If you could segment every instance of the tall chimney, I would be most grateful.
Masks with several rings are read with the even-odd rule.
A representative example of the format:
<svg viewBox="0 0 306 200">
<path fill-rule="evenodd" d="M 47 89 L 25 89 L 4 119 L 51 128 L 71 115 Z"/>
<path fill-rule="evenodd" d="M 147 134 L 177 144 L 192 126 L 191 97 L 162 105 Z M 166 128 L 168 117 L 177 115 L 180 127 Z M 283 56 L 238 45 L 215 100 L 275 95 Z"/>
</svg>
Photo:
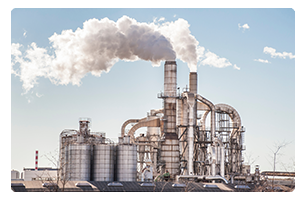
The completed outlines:
<svg viewBox="0 0 306 200">
<path fill-rule="evenodd" d="M 196 96 L 197 92 L 197 72 L 190 72 L 189 77 L 189 83 L 190 91 L 188 92 L 195 94 Z"/>
<path fill-rule="evenodd" d="M 180 160 L 179 159 L 179 144 L 178 137 L 176 133 L 176 99 L 177 95 L 176 91 L 177 87 L 177 66 L 175 61 L 166 61 L 164 67 L 164 93 L 162 97 L 164 100 L 164 119 L 163 132 L 165 140 L 161 142 L 161 161 L 165 163 L 165 167 L 164 170 L 168 170 L 172 178 L 179 173 Z"/>
<path fill-rule="evenodd" d="M 38 150 L 36 150 L 35 155 L 35 171 L 39 170 L 38 169 Z"/>
<path fill-rule="evenodd" d="M 176 102 L 177 74 L 177 68 L 176 61 L 166 61 L 164 67 L 164 117 L 166 121 L 165 120 L 164 127 L 164 132 L 167 136 L 168 135 L 176 134 Z"/>
</svg>

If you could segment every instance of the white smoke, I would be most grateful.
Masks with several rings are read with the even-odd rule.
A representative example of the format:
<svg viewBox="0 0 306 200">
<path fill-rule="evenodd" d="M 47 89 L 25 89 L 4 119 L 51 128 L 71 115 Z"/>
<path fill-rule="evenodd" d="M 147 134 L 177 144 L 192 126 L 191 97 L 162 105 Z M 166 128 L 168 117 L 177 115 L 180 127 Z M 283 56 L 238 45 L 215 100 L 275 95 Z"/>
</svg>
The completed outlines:
<svg viewBox="0 0 306 200">
<path fill-rule="evenodd" d="M 199 42 L 196 39 L 191 33 L 189 29 L 189 25 L 190 26 L 186 20 L 180 18 L 174 22 L 167 22 L 163 24 L 159 27 L 161 33 L 170 39 L 172 43 L 175 53 L 176 51 L 177 58 L 187 63 L 189 68 L 191 72 L 196 72 L 197 70 L 197 64 L 199 60 L 203 57 L 204 49 L 205 51 L 204 47 L 199 46 Z"/>
<path fill-rule="evenodd" d="M 196 71 L 198 61 L 202 58 L 204 51 L 204 47 L 199 46 L 199 42 L 191 35 L 188 22 L 182 18 L 174 22 L 166 22 L 162 24 L 157 24 L 156 20 L 152 23 L 142 23 L 123 15 L 117 22 L 104 18 L 100 20 L 96 19 L 91 19 L 83 23 L 83 28 L 79 28 L 75 31 L 69 30 L 63 30 L 61 34 L 54 33 L 49 39 L 51 46 L 47 48 L 41 48 L 37 47 L 36 43 L 32 43 L 24 52 L 21 52 L 22 45 L 13 43 L 11 47 L 12 63 L 11 72 L 20 78 L 23 83 L 23 88 L 26 93 L 36 85 L 39 77 L 49 78 L 52 83 L 57 84 L 67 84 L 80 85 L 82 79 L 88 72 L 96 76 L 100 76 L 102 72 L 108 72 L 114 64 L 120 60 L 129 61 L 144 60 L 151 61 L 153 66 L 160 66 L 161 61 L 179 59 L 187 63 L 191 71 Z"/>
</svg>

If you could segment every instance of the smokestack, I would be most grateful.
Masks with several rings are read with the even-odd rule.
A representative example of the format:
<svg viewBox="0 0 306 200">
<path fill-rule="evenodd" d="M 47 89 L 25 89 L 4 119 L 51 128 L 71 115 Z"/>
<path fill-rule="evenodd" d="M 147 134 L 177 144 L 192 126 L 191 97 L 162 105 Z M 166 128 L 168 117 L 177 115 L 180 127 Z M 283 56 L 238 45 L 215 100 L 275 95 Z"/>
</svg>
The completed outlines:
<svg viewBox="0 0 306 200">
<path fill-rule="evenodd" d="M 35 155 L 35 171 L 39 170 L 38 169 L 38 150 L 36 150 Z"/>
<path fill-rule="evenodd" d="M 161 160 L 165 162 L 165 167 L 164 169 L 168 170 L 172 177 L 173 176 L 179 174 L 179 168 L 180 164 L 179 157 L 179 144 L 178 137 L 176 133 L 176 99 L 177 93 L 176 95 L 177 81 L 177 66 L 175 61 L 166 61 L 164 67 L 164 94 L 161 96 L 164 100 L 164 120 L 163 133 L 165 137 L 165 140 L 161 142 Z"/>
<path fill-rule="evenodd" d="M 176 61 L 166 61 L 164 67 L 164 92 L 165 96 L 175 97 L 176 96 L 177 78 L 177 68 Z"/>
<path fill-rule="evenodd" d="M 190 72 L 189 77 L 189 83 L 190 91 L 188 92 L 195 94 L 196 96 L 197 92 L 197 72 Z"/>
<path fill-rule="evenodd" d="M 164 67 L 164 116 L 166 121 L 164 124 L 164 132 L 166 135 L 169 134 L 176 134 L 176 102 L 177 74 L 177 68 L 176 61 L 166 61 Z"/>
</svg>

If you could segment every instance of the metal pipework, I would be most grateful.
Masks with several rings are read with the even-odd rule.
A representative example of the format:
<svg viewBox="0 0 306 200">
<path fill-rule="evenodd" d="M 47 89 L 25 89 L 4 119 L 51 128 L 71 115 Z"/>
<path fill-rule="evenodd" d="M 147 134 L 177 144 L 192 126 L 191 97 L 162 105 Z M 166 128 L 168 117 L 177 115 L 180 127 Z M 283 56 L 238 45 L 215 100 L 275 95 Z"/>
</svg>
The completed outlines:
<svg viewBox="0 0 306 200">
<path fill-rule="evenodd" d="M 147 117 L 140 119 L 130 119 L 124 122 L 121 128 L 121 137 L 124 137 L 125 135 L 125 129 L 128 124 L 133 123 L 137 123 L 147 119 Z"/>
<path fill-rule="evenodd" d="M 80 135 L 84 136 L 88 136 L 90 133 L 89 134 L 90 120 L 91 122 L 90 118 L 80 118 L 79 121 L 79 131 Z"/>
<path fill-rule="evenodd" d="M 193 175 L 193 165 L 194 141 L 194 126 L 196 125 L 195 122 L 194 117 L 195 117 L 194 113 L 195 109 L 194 110 L 195 104 L 195 97 L 193 93 L 184 93 L 184 96 L 187 97 L 187 104 L 189 108 L 188 125 L 188 134 L 187 138 L 188 146 L 188 168 L 187 166 L 188 171 L 188 175 Z"/>
<path fill-rule="evenodd" d="M 208 180 L 214 180 L 212 181 L 217 180 L 222 180 L 226 183 L 224 184 L 228 184 L 227 178 L 226 180 L 224 177 L 223 177 L 216 175 L 218 176 L 205 176 L 205 179 Z"/>
<path fill-rule="evenodd" d="M 204 104 L 208 105 L 211 111 L 211 135 L 214 136 L 215 136 L 215 107 L 213 103 L 201 96 L 202 95 L 197 94 L 196 97 L 196 99 L 203 103 Z"/>
<path fill-rule="evenodd" d="M 130 136 L 132 141 L 134 141 L 135 140 L 134 135 L 135 131 L 140 128 L 143 127 L 160 127 L 160 119 L 158 117 L 152 116 L 151 117 L 151 118 L 147 120 L 143 120 L 139 122 L 130 129 L 127 135 Z"/>
</svg>

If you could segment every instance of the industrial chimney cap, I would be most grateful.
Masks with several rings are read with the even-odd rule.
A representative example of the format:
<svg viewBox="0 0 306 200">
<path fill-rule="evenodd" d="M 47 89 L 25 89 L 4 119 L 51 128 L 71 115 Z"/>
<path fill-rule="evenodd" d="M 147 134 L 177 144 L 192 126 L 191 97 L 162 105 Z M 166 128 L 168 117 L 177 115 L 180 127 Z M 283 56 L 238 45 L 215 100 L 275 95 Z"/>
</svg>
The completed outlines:
<svg viewBox="0 0 306 200">
<path fill-rule="evenodd" d="M 169 64 L 176 64 L 176 61 L 166 61 L 165 63 L 166 65 Z"/>
</svg>

